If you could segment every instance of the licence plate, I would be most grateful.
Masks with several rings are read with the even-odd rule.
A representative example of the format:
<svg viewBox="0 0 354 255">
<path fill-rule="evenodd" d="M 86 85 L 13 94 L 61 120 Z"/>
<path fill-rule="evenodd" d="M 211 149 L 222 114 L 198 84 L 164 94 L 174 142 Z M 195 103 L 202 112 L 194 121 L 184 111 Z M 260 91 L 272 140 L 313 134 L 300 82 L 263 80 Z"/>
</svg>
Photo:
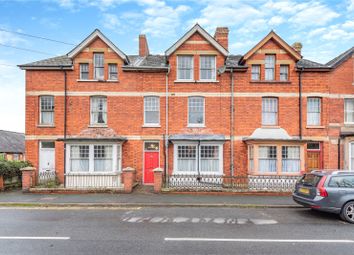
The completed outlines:
<svg viewBox="0 0 354 255">
<path fill-rule="evenodd" d="M 310 194 L 310 190 L 306 188 L 299 188 L 299 190 L 298 191 L 303 194 L 309 195 Z"/>
</svg>

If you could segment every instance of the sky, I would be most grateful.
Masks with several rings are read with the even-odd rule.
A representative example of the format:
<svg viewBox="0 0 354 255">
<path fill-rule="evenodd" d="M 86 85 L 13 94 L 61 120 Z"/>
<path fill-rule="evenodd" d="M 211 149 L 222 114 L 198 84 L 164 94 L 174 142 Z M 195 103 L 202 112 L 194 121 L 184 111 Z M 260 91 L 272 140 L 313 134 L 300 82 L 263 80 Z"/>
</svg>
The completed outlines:
<svg viewBox="0 0 354 255">
<path fill-rule="evenodd" d="M 138 35 L 143 33 L 147 36 L 151 54 L 162 54 L 189 29 L 197 22 L 213 35 L 217 26 L 226 26 L 230 28 L 229 41 L 229 53 L 234 54 L 244 54 L 273 29 L 289 44 L 299 41 L 303 44 L 302 54 L 304 58 L 323 63 L 328 61 L 354 45 L 354 0 L 331 1 L 311 0 L 307 1 L 293 0 L 194 0 L 190 1 L 178 0 L 51 0 L 0 0 L 0 129 L 25 132 L 25 73 L 15 66 L 68 53 L 75 45 L 79 43 L 97 27 L 126 54 L 138 54 Z M 56 40 L 67 44 L 23 36 L 17 33 L 24 33 Z M 12 47 L 23 48 L 31 51 L 20 50 Z M 5 31 L 19 32 L 10 33 Z"/>
</svg>

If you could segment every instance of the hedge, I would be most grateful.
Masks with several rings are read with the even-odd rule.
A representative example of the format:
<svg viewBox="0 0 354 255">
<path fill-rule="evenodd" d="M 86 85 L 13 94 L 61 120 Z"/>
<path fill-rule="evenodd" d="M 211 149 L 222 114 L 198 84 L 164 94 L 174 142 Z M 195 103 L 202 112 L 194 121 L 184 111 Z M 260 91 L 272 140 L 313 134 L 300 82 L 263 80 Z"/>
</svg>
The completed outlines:
<svg viewBox="0 0 354 255">
<path fill-rule="evenodd" d="M 21 177 L 21 173 L 20 169 L 24 167 L 31 166 L 32 166 L 30 162 L 28 161 L 10 161 L 0 160 L 0 175 L 2 175 L 4 179 L 11 178 L 17 176 Z"/>
</svg>

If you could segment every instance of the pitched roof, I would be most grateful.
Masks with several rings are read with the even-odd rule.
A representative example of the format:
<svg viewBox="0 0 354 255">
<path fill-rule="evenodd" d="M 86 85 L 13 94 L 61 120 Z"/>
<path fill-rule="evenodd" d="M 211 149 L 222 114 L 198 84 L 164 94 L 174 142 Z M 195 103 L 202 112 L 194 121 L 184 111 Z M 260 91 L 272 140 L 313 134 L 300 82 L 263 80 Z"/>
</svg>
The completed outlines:
<svg viewBox="0 0 354 255">
<path fill-rule="evenodd" d="M 313 69 L 328 69 L 330 68 L 326 65 L 316 62 L 306 59 L 300 59 L 296 64 L 296 65 L 298 68 Z"/>
<path fill-rule="evenodd" d="M 354 47 L 352 47 L 338 56 L 326 63 L 326 65 L 332 68 L 336 68 L 338 66 L 353 55 L 354 53 Z"/>
<path fill-rule="evenodd" d="M 142 57 L 138 55 L 129 55 L 128 57 L 130 61 L 129 65 L 126 65 L 122 67 L 127 70 L 132 69 L 155 69 L 153 70 L 160 69 L 164 69 L 164 70 L 168 68 L 168 66 L 166 58 L 164 55 L 150 55 Z"/>
<path fill-rule="evenodd" d="M 70 68 L 71 70 L 72 66 L 72 60 L 66 55 L 62 55 L 64 56 L 61 56 L 45 59 L 26 64 L 21 65 L 17 65 L 22 69 L 32 68 L 45 68 L 49 69 L 52 68 L 54 69 L 61 68 L 61 67 L 65 69 Z"/>
<path fill-rule="evenodd" d="M 266 36 L 256 45 L 244 55 L 243 59 L 247 60 L 250 56 L 251 56 L 260 48 L 267 42 L 272 39 L 276 41 L 278 43 L 289 53 L 296 59 L 299 60 L 301 59 L 301 54 L 288 44 L 278 35 L 272 30 L 267 36 Z"/>
<path fill-rule="evenodd" d="M 186 33 L 175 43 L 168 49 L 164 53 L 168 56 L 172 54 L 175 51 L 187 40 L 196 32 L 200 33 L 205 39 L 209 42 L 219 51 L 225 56 L 229 55 L 228 54 L 228 50 L 225 49 L 221 44 L 216 41 L 214 37 L 213 37 L 205 30 L 198 24 L 196 24 Z"/>
<path fill-rule="evenodd" d="M 99 29 L 96 29 L 78 45 L 67 54 L 69 58 L 70 57 L 71 58 L 78 54 L 82 49 L 92 42 L 95 38 L 99 37 L 102 40 L 115 52 L 124 60 L 128 62 L 129 61 L 126 55 L 105 36 Z"/>
<path fill-rule="evenodd" d="M 25 137 L 23 133 L 19 133 L 15 132 L 0 130 L 0 154 L 1 152 L 12 153 L 24 153 L 25 151 Z"/>
<path fill-rule="evenodd" d="M 242 60 L 242 55 L 229 55 L 227 58 L 225 64 L 227 69 L 228 68 L 247 68 L 247 66 L 240 63 L 241 58 Z"/>
</svg>

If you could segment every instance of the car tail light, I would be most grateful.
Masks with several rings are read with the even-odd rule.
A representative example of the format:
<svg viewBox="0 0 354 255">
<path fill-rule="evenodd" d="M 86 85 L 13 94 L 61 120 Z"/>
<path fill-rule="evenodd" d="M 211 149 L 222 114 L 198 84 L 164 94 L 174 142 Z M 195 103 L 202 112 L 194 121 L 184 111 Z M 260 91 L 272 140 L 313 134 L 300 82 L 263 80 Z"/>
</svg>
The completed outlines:
<svg viewBox="0 0 354 255">
<path fill-rule="evenodd" d="M 326 180 L 327 177 L 325 176 L 324 175 L 318 184 L 317 189 L 317 195 L 323 197 L 328 197 L 328 194 L 324 186 L 324 184 Z"/>
</svg>

